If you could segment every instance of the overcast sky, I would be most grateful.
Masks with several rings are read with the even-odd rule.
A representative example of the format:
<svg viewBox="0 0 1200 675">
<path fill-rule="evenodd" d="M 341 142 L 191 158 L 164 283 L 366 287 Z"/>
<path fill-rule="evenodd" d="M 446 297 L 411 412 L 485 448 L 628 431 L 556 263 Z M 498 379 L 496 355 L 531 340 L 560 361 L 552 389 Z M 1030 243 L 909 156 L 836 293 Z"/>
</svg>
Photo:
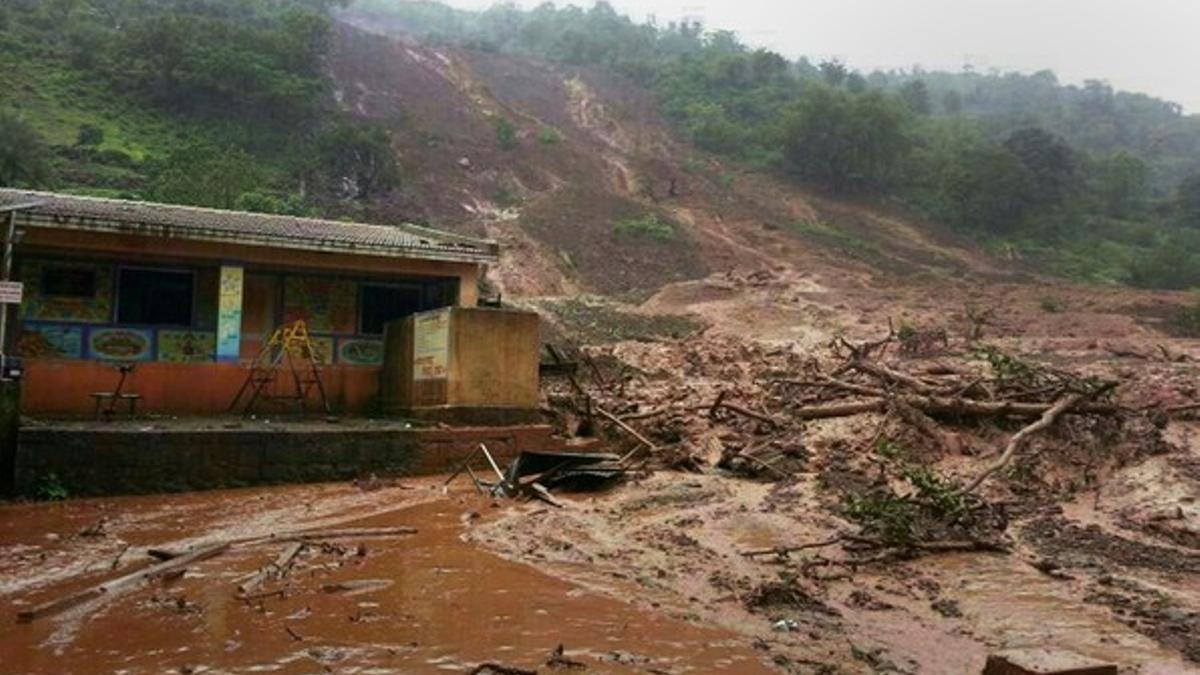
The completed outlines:
<svg viewBox="0 0 1200 675">
<path fill-rule="evenodd" d="M 685 16 L 701 17 L 707 27 L 733 29 L 750 45 L 768 47 L 790 57 L 839 58 L 858 70 L 909 68 L 918 63 L 927 69 L 959 70 L 967 62 L 979 70 L 997 69 L 1030 72 L 1046 68 L 1053 69 L 1064 83 L 1079 83 L 1086 79 L 1103 79 L 1120 89 L 1144 92 L 1180 103 L 1192 114 L 1200 111 L 1200 0 L 784 0 L 610 0 L 612 5 L 640 21 L 653 13 L 662 23 Z M 459 7 L 482 8 L 493 5 L 493 0 L 448 0 Z M 518 0 L 523 7 L 535 6 L 541 0 Z M 581 0 L 566 4 L 591 5 L 593 0 Z"/>
</svg>

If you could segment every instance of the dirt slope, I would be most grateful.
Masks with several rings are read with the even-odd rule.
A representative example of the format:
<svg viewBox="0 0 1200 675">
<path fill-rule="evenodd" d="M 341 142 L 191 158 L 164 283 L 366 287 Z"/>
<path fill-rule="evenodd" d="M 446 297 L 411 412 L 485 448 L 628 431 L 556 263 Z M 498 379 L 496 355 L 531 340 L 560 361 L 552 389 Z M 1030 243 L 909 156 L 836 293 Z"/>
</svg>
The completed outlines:
<svg viewBox="0 0 1200 675">
<path fill-rule="evenodd" d="M 339 24 L 331 67 L 339 102 L 347 109 L 390 126 L 406 178 L 403 189 L 377 208 L 378 216 L 413 219 L 493 237 L 506 246 L 505 259 L 493 275 L 509 297 L 571 294 L 578 291 L 645 297 L 669 284 L 704 278 L 712 273 L 774 269 L 802 273 L 833 287 L 859 287 L 892 277 L 956 278 L 967 274 L 1005 276 L 993 262 L 935 229 L 878 206 L 835 201 L 814 195 L 778 179 L 725 164 L 699 152 L 672 134 L 647 92 L 619 78 L 594 70 L 443 46 L 431 47 L 405 36 L 384 35 L 366 19 L 348 13 Z M 614 225 L 650 215 L 674 224 L 675 233 L 658 237 L 642 232 L 615 233 Z M 502 117 L 516 128 L 516 147 L 501 148 L 495 126 Z"/>
</svg>

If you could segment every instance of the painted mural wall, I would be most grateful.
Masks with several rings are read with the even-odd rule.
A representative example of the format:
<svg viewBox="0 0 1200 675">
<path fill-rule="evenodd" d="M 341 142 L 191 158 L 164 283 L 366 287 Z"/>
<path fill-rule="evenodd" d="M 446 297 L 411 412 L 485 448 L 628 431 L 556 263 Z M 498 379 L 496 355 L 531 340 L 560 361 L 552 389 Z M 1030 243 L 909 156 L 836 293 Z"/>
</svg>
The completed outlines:
<svg viewBox="0 0 1200 675">
<path fill-rule="evenodd" d="M 218 327 L 241 317 L 241 294 L 228 287 L 234 278 L 241 282 L 242 274 L 223 273 L 219 266 L 189 268 L 195 282 L 191 325 L 132 325 L 119 323 L 120 270 L 128 268 L 116 263 L 45 259 L 22 260 L 18 271 L 25 284 L 25 301 L 21 307 L 22 329 L 16 349 L 21 356 L 32 359 L 82 359 L 114 361 L 190 363 L 216 362 L 220 345 Z M 362 286 L 382 283 L 327 276 L 278 273 L 282 299 L 279 315 L 265 322 L 275 326 L 305 320 L 321 363 L 376 367 L 383 363 L 382 336 L 363 334 L 360 323 Z M 435 305 L 451 295 L 434 287 L 422 296 Z M 242 359 L 254 358 L 254 353 L 240 353 Z"/>
</svg>

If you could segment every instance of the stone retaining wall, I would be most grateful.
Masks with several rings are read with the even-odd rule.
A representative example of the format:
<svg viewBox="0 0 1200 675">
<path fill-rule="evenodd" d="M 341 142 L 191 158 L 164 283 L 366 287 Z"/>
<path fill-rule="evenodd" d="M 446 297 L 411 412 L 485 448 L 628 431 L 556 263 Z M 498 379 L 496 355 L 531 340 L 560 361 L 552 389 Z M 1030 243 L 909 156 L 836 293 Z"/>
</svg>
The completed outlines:
<svg viewBox="0 0 1200 675">
<path fill-rule="evenodd" d="M 518 426 L 488 428 L 406 429 L 198 430 L 118 430 L 45 427 L 21 430 L 15 465 L 15 485 L 19 494 L 36 495 L 39 485 L 51 475 L 73 496 L 174 492 L 267 484 L 346 480 L 374 473 L 380 475 L 410 475 L 435 474 L 452 470 L 482 441 L 500 462 L 509 460 L 522 450 L 545 450 L 557 447 L 548 426 Z"/>
</svg>

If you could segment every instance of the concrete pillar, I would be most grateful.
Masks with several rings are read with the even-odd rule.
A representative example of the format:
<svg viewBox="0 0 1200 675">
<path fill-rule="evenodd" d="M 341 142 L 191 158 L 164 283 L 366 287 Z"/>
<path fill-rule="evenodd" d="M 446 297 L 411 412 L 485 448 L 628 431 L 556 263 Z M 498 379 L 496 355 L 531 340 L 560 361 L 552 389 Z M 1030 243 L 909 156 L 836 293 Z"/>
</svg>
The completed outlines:
<svg viewBox="0 0 1200 675">
<path fill-rule="evenodd" d="M 240 356 L 244 276 L 244 267 L 223 265 L 220 269 L 216 356 L 218 362 L 236 362 Z"/>
<path fill-rule="evenodd" d="M 0 495 L 13 495 L 15 490 L 15 471 L 20 413 L 20 382 L 15 380 L 1 380 L 0 385 Z"/>
<path fill-rule="evenodd" d="M 459 291 L 456 306 L 472 308 L 477 306 L 479 297 L 478 291 L 478 287 L 481 271 L 479 267 L 474 267 L 469 270 L 464 272 L 459 275 Z"/>
</svg>

